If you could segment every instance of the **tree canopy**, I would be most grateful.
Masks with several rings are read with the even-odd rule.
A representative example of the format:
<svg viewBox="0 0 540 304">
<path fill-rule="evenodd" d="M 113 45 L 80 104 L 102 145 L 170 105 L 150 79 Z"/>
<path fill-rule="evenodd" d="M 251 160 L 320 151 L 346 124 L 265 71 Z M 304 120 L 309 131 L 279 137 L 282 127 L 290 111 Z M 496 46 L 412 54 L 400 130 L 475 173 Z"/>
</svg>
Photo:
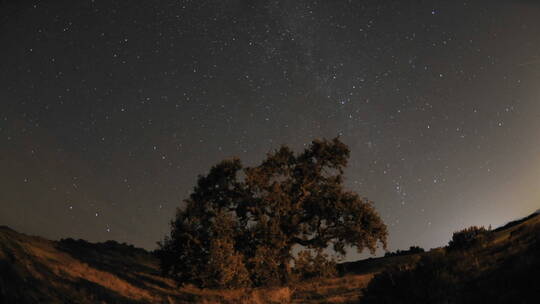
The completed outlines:
<svg viewBox="0 0 540 304">
<path fill-rule="evenodd" d="M 327 261 L 327 255 L 321 252 L 329 247 L 340 255 L 344 255 L 348 247 L 355 247 L 358 253 L 366 249 L 374 253 L 379 243 L 386 249 L 387 228 L 374 208 L 372 202 L 343 187 L 345 169 L 350 153 L 349 148 L 337 138 L 331 140 L 314 140 L 302 153 L 296 153 L 286 146 L 267 154 L 266 158 L 257 166 L 244 168 L 239 159 L 225 160 L 212 167 L 206 176 L 200 176 L 189 198 L 185 200 L 185 207 L 177 209 L 176 217 L 171 223 L 171 234 L 158 243 L 159 247 L 156 253 L 160 260 L 162 271 L 182 283 L 190 283 L 203 287 L 228 287 L 277 285 L 285 283 L 298 274 L 298 255 L 302 258 L 302 269 L 306 269 L 306 257 L 311 257 L 312 264 Z M 294 255 L 295 246 L 317 254 L 313 257 L 309 254 Z"/>
</svg>

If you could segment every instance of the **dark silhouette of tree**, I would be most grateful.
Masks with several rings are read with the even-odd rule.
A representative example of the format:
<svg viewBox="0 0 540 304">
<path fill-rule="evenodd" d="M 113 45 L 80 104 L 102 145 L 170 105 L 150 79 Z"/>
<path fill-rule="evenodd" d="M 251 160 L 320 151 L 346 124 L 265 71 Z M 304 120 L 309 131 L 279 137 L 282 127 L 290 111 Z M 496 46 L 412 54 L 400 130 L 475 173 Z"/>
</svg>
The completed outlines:
<svg viewBox="0 0 540 304">
<path fill-rule="evenodd" d="M 418 246 L 409 246 L 411 247 L 407 250 L 399 250 L 399 249 L 394 252 L 386 252 L 384 256 L 386 257 L 401 256 L 415 254 L 424 253 L 425 251 L 424 249 Z"/>
<path fill-rule="evenodd" d="M 483 227 L 472 226 L 453 233 L 452 239 L 450 241 L 447 248 L 450 250 L 461 250 L 468 249 L 475 246 L 482 246 L 491 240 L 491 231 Z"/>
<path fill-rule="evenodd" d="M 373 254 L 379 242 L 386 248 L 387 229 L 371 202 L 343 188 L 343 175 L 349 156 L 349 148 L 336 137 L 332 140 L 316 140 L 301 153 L 297 154 L 285 146 L 267 155 L 266 159 L 258 166 L 243 168 L 239 159 L 225 160 L 214 166 L 206 176 L 200 176 L 192 194 L 185 201 L 186 206 L 177 210 L 176 218 L 171 224 L 171 234 L 160 243 L 156 253 L 160 260 L 163 272 L 182 283 L 192 283 L 198 286 L 215 287 L 277 285 L 291 280 L 295 258 L 292 250 L 296 245 L 315 252 L 331 247 L 337 254 L 344 255 L 348 246 L 355 247 L 359 253 L 367 248 Z M 317 257 L 322 260 L 324 254 Z"/>
</svg>

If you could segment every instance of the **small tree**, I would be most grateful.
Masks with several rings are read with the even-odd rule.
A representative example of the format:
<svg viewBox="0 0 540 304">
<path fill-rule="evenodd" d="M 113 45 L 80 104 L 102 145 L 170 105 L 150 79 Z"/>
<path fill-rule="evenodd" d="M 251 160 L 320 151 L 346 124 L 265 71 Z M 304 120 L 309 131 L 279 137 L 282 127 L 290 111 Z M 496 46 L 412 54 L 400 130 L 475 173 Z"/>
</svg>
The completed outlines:
<svg viewBox="0 0 540 304">
<path fill-rule="evenodd" d="M 491 231 L 483 227 L 472 226 L 470 227 L 453 233 L 452 239 L 450 241 L 448 245 L 448 250 L 463 250 L 475 247 L 482 246 L 490 240 L 491 236 Z"/>
<path fill-rule="evenodd" d="M 373 254 L 379 242 L 386 248 L 387 229 L 370 202 L 343 188 L 343 176 L 349 155 L 349 148 L 337 138 L 330 140 L 316 140 L 301 153 L 297 154 L 285 146 L 272 153 L 258 166 L 244 168 L 238 159 L 222 161 L 211 169 L 207 176 L 200 176 L 192 194 L 185 202 L 187 206 L 177 211 L 176 219 L 171 223 L 171 234 L 160 243 L 157 252 L 163 272 L 183 283 L 191 283 L 201 286 L 223 286 L 252 284 L 257 286 L 281 284 L 289 280 L 292 273 L 292 265 L 295 258 L 292 252 L 293 247 L 298 246 L 311 250 L 320 251 L 330 246 L 338 254 L 344 255 L 348 246 L 355 247 L 359 253 L 367 248 Z M 249 280 L 244 278 L 244 269 L 249 269 Z M 215 250 L 226 250 L 225 256 Z M 231 271 L 241 272 L 232 276 Z M 226 268 L 221 270 L 207 267 Z"/>
</svg>

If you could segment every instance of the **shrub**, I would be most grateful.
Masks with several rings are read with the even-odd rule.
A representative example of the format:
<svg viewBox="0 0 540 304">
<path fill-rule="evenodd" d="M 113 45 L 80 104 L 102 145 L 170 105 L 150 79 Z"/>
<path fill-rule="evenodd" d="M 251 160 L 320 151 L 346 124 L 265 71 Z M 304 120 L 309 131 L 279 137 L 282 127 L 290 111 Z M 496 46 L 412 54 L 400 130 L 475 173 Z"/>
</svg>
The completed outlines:
<svg viewBox="0 0 540 304">
<path fill-rule="evenodd" d="M 209 262 L 207 267 L 206 274 L 208 275 L 205 279 L 206 286 L 213 287 L 218 286 L 227 288 L 238 287 L 245 287 L 251 285 L 249 274 L 244 264 L 242 255 L 235 250 L 231 241 L 226 239 L 216 239 L 211 242 L 211 246 Z"/>
<path fill-rule="evenodd" d="M 324 253 L 320 250 L 316 251 L 315 255 L 309 250 L 303 250 L 298 253 L 298 257 L 296 258 L 295 263 L 294 271 L 298 279 L 322 278 L 331 277 L 335 276 L 337 274 L 336 267 L 336 263 L 334 259 L 330 259 L 327 254 Z"/>
<path fill-rule="evenodd" d="M 399 249 L 394 252 L 387 252 L 385 253 L 385 257 L 400 256 L 415 254 L 422 253 L 426 251 L 422 248 L 418 246 L 412 246 L 407 250 L 399 250 Z"/>
<path fill-rule="evenodd" d="M 416 267 L 407 269 L 394 268 L 377 274 L 364 291 L 360 303 L 364 304 L 405 303 L 438 303 L 442 304 L 459 303 L 465 304 L 474 303 L 537 303 L 540 296 L 538 273 L 540 272 L 540 225 L 527 225 L 512 238 L 506 239 L 483 250 L 477 250 L 479 246 L 486 246 L 492 239 L 492 231 L 481 227 L 471 227 L 454 233 L 447 250 L 434 250 L 422 256 Z"/>
<path fill-rule="evenodd" d="M 253 256 L 253 257 L 249 259 L 250 270 L 252 277 L 252 281 L 255 286 L 275 286 L 280 285 L 281 281 L 280 274 L 280 264 L 278 259 L 275 258 L 278 256 L 278 250 L 262 245 L 257 247 Z"/>
<path fill-rule="evenodd" d="M 460 303 L 457 301 L 459 290 L 461 287 L 460 280 L 463 274 L 460 270 L 463 268 L 457 266 L 458 260 L 450 261 L 445 253 L 439 252 L 431 255 L 423 256 L 415 268 L 408 268 L 394 267 L 376 275 L 369 284 L 360 303 L 365 304 L 369 304 L 373 303 L 380 304 L 386 303 L 390 304 L 411 303 Z"/>
<path fill-rule="evenodd" d="M 452 251 L 455 250 L 463 250 L 483 246 L 489 242 L 491 238 L 491 232 L 483 227 L 473 226 L 454 233 L 448 245 L 448 250 Z"/>
</svg>

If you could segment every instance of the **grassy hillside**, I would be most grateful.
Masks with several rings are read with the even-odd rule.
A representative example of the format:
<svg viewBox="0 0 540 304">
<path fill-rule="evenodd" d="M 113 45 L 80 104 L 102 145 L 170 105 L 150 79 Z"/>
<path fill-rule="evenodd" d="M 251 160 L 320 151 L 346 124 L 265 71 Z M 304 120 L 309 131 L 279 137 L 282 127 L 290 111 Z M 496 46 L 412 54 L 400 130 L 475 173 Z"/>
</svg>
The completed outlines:
<svg viewBox="0 0 540 304">
<path fill-rule="evenodd" d="M 483 303 L 489 299 L 489 303 L 537 303 L 529 301 L 530 297 L 540 297 L 540 282 L 537 274 L 540 270 L 540 216 L 536 214 L 489 232 L 489 237 L 471 247 L 454 249 L 442 248 L 419 254 L 374 258 L 339 265 L 340 276 L 330 279 L 306 281 L 285 287 L 272 289 L 202 290 L 191 286 L 179 287 L 171 280 L 160 276 L 157 261 L 152 254 L 142 249 L 112 241 L 95 244 L 80 240 L 51 241 L 38 237 L 24 235 L 5 227 L 0 227 L 0 303 L 341 303 Z"/>
<path fill-rule="evenodd" d="M 538 303 L 540 298 L 540 219 L 540 215 L 534 214 L 526 218 L 512 222 L 498 229 L 483 232 L 463 244 L 455 243 L 447 247 L 432 251 L 422 257 L 414 266 L 384 271 L 375 276 L 364 293 L 361 304 L 379 303 Z M 458 239 L 455 234 L 453 240 Z"/>
<path fill-rule="evenodd" d="M 190 286 L 178 288 L 172 280 L 160 276 L 157 260 L 147 251 L 111 241 L 103 243 L 94 244 L 79 240 L 68 239 L 57 242 L 38 237 L 24 235 L 5 227 L 0 227 L 0 303 L 344 303 L 357 301 L 361 291 L 372 278 L 372 274 L 348 274 L 332 279 L 306 282 L 283 288 L 242 290 L 203 290 Z"/>
</svg>

